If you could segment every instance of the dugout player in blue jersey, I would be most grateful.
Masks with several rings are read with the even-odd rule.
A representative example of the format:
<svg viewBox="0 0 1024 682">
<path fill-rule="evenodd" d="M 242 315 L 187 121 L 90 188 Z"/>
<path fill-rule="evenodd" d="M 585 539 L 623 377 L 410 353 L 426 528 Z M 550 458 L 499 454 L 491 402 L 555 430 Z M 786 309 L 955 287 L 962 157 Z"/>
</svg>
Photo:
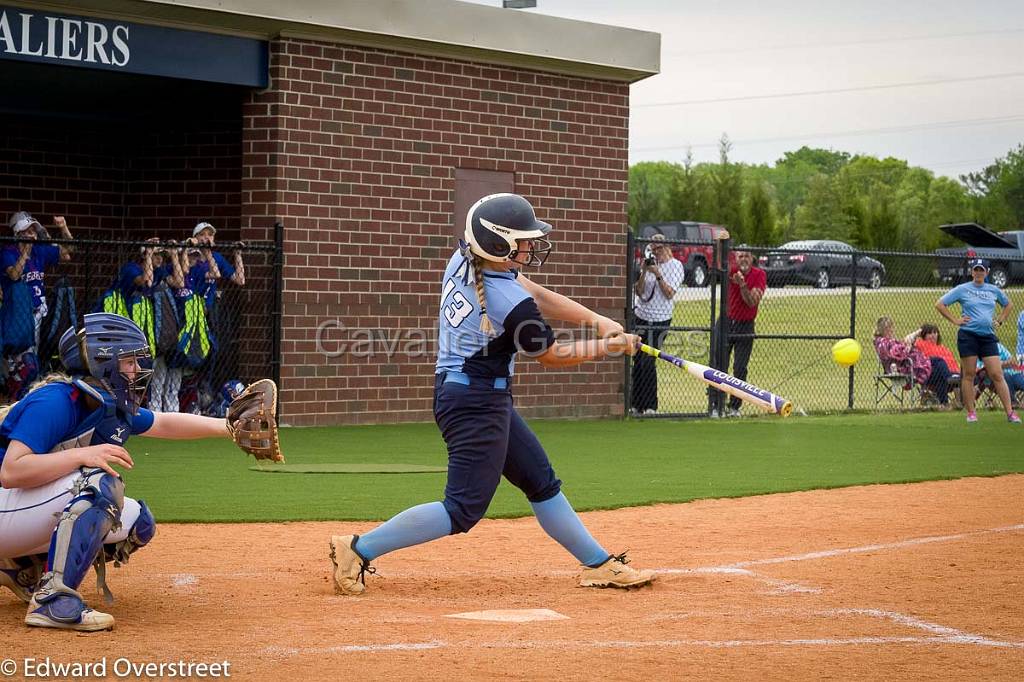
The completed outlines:
<svg viewBox="0 0 1024 682">
<path fill-rule="evenodd" d="M 467 213 L 464 241 L 448 262 L 441 284 L 439 323 L 439 351 L 435 372 L 434 415 L 448 449 L 448 476 L 443 501 L 422 504 L 406 510 L 364 535 L 333 536 L 329 542 L 335 590 L 342 595 L 363 594 L 370 562 L 388 552 L 470 530 L 484 515 L 503 475 L 526 495 L 543 530 L 575 557 L 582 566 L 581 586 L 629 588 L 650 583 L 655 577 L 654 571 L 631 568 L 625 554 L 611 555 L 590 535 L 570 504 L 541 444 L 514 408 L 510 389 L 516 352 L 522 352 L 548 367 L 567 367 L 621 353 L 635 353 L 639 337 L 624 333 L 621 325 L 527 279 L 518 270 L 522 266 L 543 264 L 550 251 L 550 225 L 537 219 L 530 203 L 518 194 L 493 194 L 480 199 Z M 544 318 L 595 326 L 600 339 L 558 343 Z"/>
<path fill-rule="evenodd" d="M 998 339 L 992 326 L 997 302 L 1003 308 L 993 324 L 1002 326 L 1011 313 L 1011 304 L 1005 293 L 996 286 L 985 281 L 989 271 L 988 261 L 977 257 L 968 262 L 972 275 L 972 281 L 958 285 L 942 296 L 936 304 L 937 311 L 958 328 L 957 344 L 961 362 L 962 376 L 961 380 L 962 396 L 968 423 L 976 423 L 975 398 L 974 385 L 979 357 L 1006 411 L 1008 422 L 1020 424 L 1021 420 L 1012 407 L 1009 390 L 1003 374 L 998 348 Z M 961 315 L 958 319 L 947 307 L 958 302 L 961 307 Z"/>
<path fill-rule="evenodd" d="M 105 562 L 122 562 L 152 539 L 156 529 L 155 520 L 144 502 L 125 497 L 124 482 L 113 467 L 132 468 L 132 458 L 124 446 L 131 434 L 178 439 L 229 436 L 225 420 L 175 413 L 155 413 L 140 407 L 150 376 L 150 351 L 144 334 L 133 321 L 110 313 L 86 314 L 82 330 L 68 329 L 59 341 L 60 359 L 69 373 L 47 376 L 16 404 L 0 409 L 0 574 L 0 582 L 29 604 L 25 622 L 31 626 L 87 631 L 111 629 L 115 618 L 88 607 L 78 589 L 92 564 L 105 591 Z"/>
</svg>

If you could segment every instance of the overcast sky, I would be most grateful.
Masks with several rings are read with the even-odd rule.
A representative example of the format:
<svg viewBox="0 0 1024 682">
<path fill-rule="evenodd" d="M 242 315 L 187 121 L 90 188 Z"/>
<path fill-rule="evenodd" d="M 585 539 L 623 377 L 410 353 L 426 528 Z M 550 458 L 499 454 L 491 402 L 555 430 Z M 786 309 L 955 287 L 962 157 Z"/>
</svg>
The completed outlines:
<svg viewBox="0 0 1024 682">
<path fill-rule="evenodd" d="M 717 141 L 724 131 L 733 140 L 732 160 L 771 164 L 785 152 L 806 145 L 903 159 L 949 177 L 980 169 L 1024 141 L 1024 0 L 700 0 L 537 0 L 538 8 L 526 11 L 660 32 L 662 36 L 661 73 L 631 86 L 630 161 L 682 160 L 689 145 L 697 162 L 718 160 Z M 793 94 L 847 89 L 840 93 L 792 96 Z M 500 8 L 502 0 L 471 0 Z"/>
</svg>

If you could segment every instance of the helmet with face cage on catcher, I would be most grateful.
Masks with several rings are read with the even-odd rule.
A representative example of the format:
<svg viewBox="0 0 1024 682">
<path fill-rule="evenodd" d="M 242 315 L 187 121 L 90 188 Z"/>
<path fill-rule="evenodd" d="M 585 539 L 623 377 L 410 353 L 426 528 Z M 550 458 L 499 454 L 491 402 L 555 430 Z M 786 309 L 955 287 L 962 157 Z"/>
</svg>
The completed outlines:
<svg viewBox="0 0 1024 682">
<path fill-rule="evenodd" d="M 136 414 L 143 401 L 152 373 L 150 349 L 144 332 L 130 319 L 111 313 L 92 313 L 84 316 L 84 327 L 77 332 L 78 342 L 78 364 L 84 373 L 99 381 L 101 385 L 113 395 L 118 408 L 129 414 Z M 76 359 L 69 340 L 65 355 L 65 344 L 60 344 L 62 362 L 71 370 Z M 120 362 L 127 357 L 135 358 L 139 366 L 134 372 L 134 377 L 130 377 L 121 371 Z"/>
</svg>

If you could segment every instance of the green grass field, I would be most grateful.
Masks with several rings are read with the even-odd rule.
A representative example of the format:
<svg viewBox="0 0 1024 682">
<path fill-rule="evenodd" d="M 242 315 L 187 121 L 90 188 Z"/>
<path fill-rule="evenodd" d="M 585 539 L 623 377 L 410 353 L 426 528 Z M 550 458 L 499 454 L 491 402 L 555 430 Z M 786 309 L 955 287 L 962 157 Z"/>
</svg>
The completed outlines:
<svg viewBox="0 0 1024 682">
<path fill-rule="evenodd" d="M 810 412 L 827 412 L 848 409 L 848 371 L 831 362 L 831 341 L 757 339 L 755 343 L 748 374 L 749 382 L 792 399 L 794 404 Z M 865 350 L 854 374 L 854 409 L 874 409 L 875 376 L 880 368 L 872 343 L 875 321 L 885 314 L 894 319 L 898 336 L 906 335 L 928 321 L 938 325 L 943 335 L 943 343 L 956 354 L 955 329 L 939 317 L 933 306 L 946 289 L 883 290 L 857 290 L 856 337 Z M 848 335 L 850 327 L 850 289 L 816 292 L 804 287 L 789 287 L 781 290 L 768 290 L 774 295 L 761 304 L 756 328 L 758 334 Z M 659 410 L 670 412 L 697 412 L 706 410 L 707 399 L 702 387 L 671 366 L 659 362 Z M 664 346 L 669 351 L 699 362 L 707 362 L 708 334 L 697 332 L 677 332 L 669 335 Z M 710 313 L 707 300 L 678 302 L 673 322 L 675 326 L 708 326 Z M 1015 310 L 1010 323 L 1000 329 L 1001 340 L 1012 352 L 1016 346 L 1016 315 L 1024 306 L 1024 292 L 1016 289 L 1007 291 Z M 810 295 L 786 295 L 775 297 L 779 292 Z M 881 406 L 891 408 L 896 404 L 890 401 Z"/>
<path fill-rule="evenodd" d="M 1007 424 L 1001 413 L 985 412 L 978 424 L 968 427 L 959 413 L 855 414 L 841 416 L 684 421 L 538 421 L 532 423 L 564 483 L 565 492 L 580 510 L 599 509 L 874 483 L 891 483 L 974 476 L 990 476 L 1024 471 L 1024 429 Z M 137 466 L 125 474 L 128 495 L 146 500 L 160 522 L 222 522 L 312 520 L 373 520 L 386 518 L 410 505 L 442 498 L 445 474 L 268 474 L 249 470 L 251 462 L 228 441 L 162 441 L 136 437 L 129 444 Z M 285 429 L 281 439 L 290 463 L 397 463 L 445 466 L 444 445 L 434 424 L 404 425 Z M 503 481 L 489 513 L 494 517 L 529 515 L 529 505 L 518 491 Z"/>
</svg>

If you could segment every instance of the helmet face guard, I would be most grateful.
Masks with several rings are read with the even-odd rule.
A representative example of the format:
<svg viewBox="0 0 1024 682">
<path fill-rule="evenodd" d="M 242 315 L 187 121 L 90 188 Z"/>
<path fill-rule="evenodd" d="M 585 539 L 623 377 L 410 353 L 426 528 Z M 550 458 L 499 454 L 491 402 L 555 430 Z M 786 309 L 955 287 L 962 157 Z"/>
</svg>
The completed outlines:
<svg viewBox="0 0 1024 682">
<path fill-rule="evenodd" d="M 85 316 L 85 325 L 77 334 L 80 355 L 87 374 L 98 380 L 103 387 L 112 394 L 119 409 L 131 415 L 136 415 L 144 400 L 153 371 L 151 354 L 145 335 L 132 320 L 109 313 L 94 313 Z M 126 359 L 131 360 L 128 371 L 122 370 L 122 364 Z"/>
<path fill-rule="evenodd" d="M 545 263 L 553 248 L 551 243 L 547 238 L 539 237 L 530 239 L 531 244 L 531 248 L 525 252 L 515 248 L 509 255 L 508 260 L 516 260 L 520 253 L 527 253 L 530 258 L 522 265 L 536 267 L 540 267 Z"/>
</svg>

